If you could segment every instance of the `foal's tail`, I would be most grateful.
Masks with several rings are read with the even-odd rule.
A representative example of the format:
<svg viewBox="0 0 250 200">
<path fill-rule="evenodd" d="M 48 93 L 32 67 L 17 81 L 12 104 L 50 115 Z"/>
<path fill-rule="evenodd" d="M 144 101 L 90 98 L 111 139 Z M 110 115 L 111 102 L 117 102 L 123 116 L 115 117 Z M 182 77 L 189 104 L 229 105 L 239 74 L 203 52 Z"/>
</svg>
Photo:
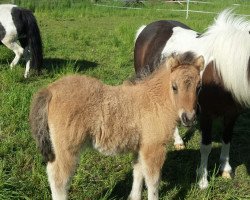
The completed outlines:
<svg viewBox="0 0 250 200">
<path fill-rule="evenodd" d="M 27 36 L 28 44 L 31 56 L 31 61 L 30 66 L 36 68 L 39 74 L 41 72 L 41 68 L 43 64 L 43 50 L 41 37 L 40 32 L 36 19 L 33 14 L 32 11 L 25 9 L 21 9 L 21 14 L 24 25 L 27 32 L 26 31 Z"/>
<path fill-rule="evenodd" d="M 55 159 L 55 155 L 53 150 L 49 132 L 48 121 L 48 104 L 50 101 L 52 96 L 51 92 L 47 89 L 43 89 L 37 93 L 34 97 L 32 102 L 30 111 L 29 118 L 32 134 L 42 155 L 44 159 L 45 163 L 50 162 L 51 162 Z"/>
</svg>

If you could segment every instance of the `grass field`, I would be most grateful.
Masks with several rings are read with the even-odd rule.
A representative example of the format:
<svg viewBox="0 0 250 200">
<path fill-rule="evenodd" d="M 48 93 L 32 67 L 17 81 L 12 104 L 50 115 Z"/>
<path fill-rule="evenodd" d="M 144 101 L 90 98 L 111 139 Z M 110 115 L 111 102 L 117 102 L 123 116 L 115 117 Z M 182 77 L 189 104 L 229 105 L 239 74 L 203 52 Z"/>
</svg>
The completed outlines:
<svg viewBox="0 0 250 200">
<path fill-rule="evenodd" d="M 9 65 L 14 57 L 14 53 L 0 45 L 0 195 L 1 200 L 12 200 L 21 199 L 30 200 L 51 199 L 47 177 L 41 156 L 38 152 L 34 141 L 30 133 L 28 122 L 29 107 L 32 95 L 40 88 L 67 74 L 86 74 L 97 78 L 108 84 L 114 85 L 119 84 L 133 75 L 133 57 L 134 35 L 139 26 L 160 19 L 169 19 L 181 21 L 199 31 L 203 31 L 213 20 L 216 14 L 208 14 L 190 13 L 189 19 L 185 20 L 185 12 L 172 12 L 171 9 L 185 9 L 185 7 L 178 4 L 169 4 L 153 1 L 147 1 L 142 9 L 119 9 L 96 6 L 85 0 L 66 0 L 56 1 L 42 0 L 38 1 L 26 0 L 27 1 L 17 0 L 17 4 L 34 10 L 41 32 L 43 40 L 45 61 L 43 75 L 38 77 L 33 74 L 27 79 L 23 78 L 25 64 L 23 60 L 14 70 L 10 70 Z M 162 180 L 160 186 L 160 199 L 188 199 L 192 200 L 209 199 L 223 200 L 250 199 L 250 140 L 248 140 L 250 132 L 250 113 L 249 111 L 240 116 L 235 127 L 231 150 L 231 164 L 235 173 L 234 180 L 225 180 L 218 175 L 220 144 L 220 122 L 216 123 L 214 127 L 213 149 L 209 158 L 209 171 L 210 185 L 208 189 L 203 191 L 199 190 L 196 183 L 196 169 L 199 163 L 199 153 L 200 133 L 198 128 L 188 131 L 182 128 L 181 132 L 187 148 L 179 152 L 173 149 L 173 143 L 168 146 L 167 158 L 162 173 Z M 132 186 L 132 156 L 128 154 L 114 157 L 107 157 L 92 151 L 87 151 L 82 155 L 79 167 L 73 179 L 70 189 L 70 199 L 80 200 L 115 199 L 126 199 Z M 235 12 L 241 14 L 249 14 L 250 2 L 245 0 L 238 1 L 228 0 L 219 2 L 210 0 L 213 4 L 191 4 L 189 9 L 218 12 L 234 3 L 241 3 L 245 6 L 235 6 Z M 122 6 L 120 2 L 103 1 L 99 4 Z M 143 194 L 146 200 L 146 189 Z"/>
</svg>

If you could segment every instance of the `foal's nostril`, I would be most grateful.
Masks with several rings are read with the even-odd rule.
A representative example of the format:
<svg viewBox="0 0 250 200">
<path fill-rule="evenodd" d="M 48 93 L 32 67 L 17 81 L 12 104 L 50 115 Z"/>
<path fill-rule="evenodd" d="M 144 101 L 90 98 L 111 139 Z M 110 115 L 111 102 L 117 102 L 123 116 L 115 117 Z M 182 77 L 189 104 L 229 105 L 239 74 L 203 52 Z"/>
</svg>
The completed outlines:
<svg viewBox="0 0 250 200">
<path fill-rule="evenodd" d="M 185 113 L 182 113 L 181 117 L 183 124 L 187 126 L 191 126 L 193 123 L 195 119 L 195 117 L 196 117 L 194 113 L 189 113 L 183 112 Z"/>
<path fill-rule="evenodd" d="M 188 122 L 187 114 L 185 113 L 183 113 L 181 117 L 184 124 L 187 124 Z"/>
</svg>

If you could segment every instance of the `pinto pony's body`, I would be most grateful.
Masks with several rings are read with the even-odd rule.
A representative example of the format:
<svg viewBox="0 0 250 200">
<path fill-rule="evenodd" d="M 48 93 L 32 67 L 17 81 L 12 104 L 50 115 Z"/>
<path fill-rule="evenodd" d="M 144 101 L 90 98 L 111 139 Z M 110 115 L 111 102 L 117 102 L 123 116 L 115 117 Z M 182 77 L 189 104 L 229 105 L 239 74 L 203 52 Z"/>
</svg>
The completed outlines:
<svg viewBox="0 0 250 200">
<path fill-rule="evenodd" d="M 199 55 L 203 55 L 205 60 L 205 68 L 202 78 L 202 89 L 199 94 L 198 100 L 201 113 L 200 117 L 202 136 L 201 154 L 200 177 L 199 185 L 202 189 L 208 187 L 207 174 L 207 164 L 208 156 L 211 150 L 211 132 L 212 122 L 215 117 L 224 117 L 223 143 L 220 157 L 221 163 L 221 170 L 227 177 L 231 172 L 231 167 L 229 164 L 229 151 L 232 132 L 235 121 L 242 110 L 246 107 L 250 107 L 250 32 L 250 23 L 244 19 L 235 16 L 226 10 L 220 14 L 213 25 L 209 27 L 205 33 L 199 34 L 180 22 L 170 21 L 160 21 L 151 23 L 147 26 L 141 27 L 137 33 L 134 56 L 135 56 L 135 70 L 139 78 L 143 73 L 143 69 L 148 68 L 153 71 L 156 65 L 151 63 L 156 63 L 173 52 L 178 53 L 182 53 L 186 51 L 193 51 Z M 183 143 L 179 136 L 178 131 L 174 133 L 179 143 Z"/>
<path fill-rule="evenodd" d="M 144 177 L 148 190 L 148 199 L 158 199 L 158 187 L 160 176 L 160 171 L 165 159 L 165 146 L 169 141 L 172 132 L 176 125 L 179 116 L 193 121 L 196 102 L 196 88 L 199 84 L 200 80 L 200 71 L 203 66 L 203 57 L 186 61 L 179 57 L 171 57 L 162 67 L 143 81 L 139 83 L 127 83 L 120 86 L 108 86 L 95 79 L 84 76 L 69 76 L 59 80 L 37 93 L 32 104 L 30 114 L 30 122 L 33 135 L 36 141 L 47 164 L 47 172 L 52 192 L 53 200 L 59 200 L 67 199 L 67 190 L 70 179 L 74 172 L 79 156 L 81 150 L 86 143 L 91 143 L 94 148 L 106 155 L 112 155 L 129 151 L 138 155 L 134 169 L 134 180 L 132 190 L 130 196 L 131 200 L 140 199 L 143 180 Z M 172 90 L 172 84 L 175 84 L 176 88 Z M 176 90 L 178 86 L 178 93 Z"/>
<path fill-rule="evenodd" d="M 16 65 L 23 54 L 25 58 L 26 62 L 26 68 L 25 72 L 24 77 L 27 78 L 29 71 L 30 67 L 33 67 L 37 69 L 39 74 L 41 68 L 43 64 L 43 56 L 42 43 L 39 29 L 35 18 L 31 11 L 26 9 L 20 8 L 15 5 L 7 4 L 2 4 L 0 7 L 0 40 L 2 44 L 3 44 L 8 48 L 15 52 L 15 57 L 10 65 L 12 69 Z M 20 45 L 16 42 L 19 41 Z"/>
</svg>

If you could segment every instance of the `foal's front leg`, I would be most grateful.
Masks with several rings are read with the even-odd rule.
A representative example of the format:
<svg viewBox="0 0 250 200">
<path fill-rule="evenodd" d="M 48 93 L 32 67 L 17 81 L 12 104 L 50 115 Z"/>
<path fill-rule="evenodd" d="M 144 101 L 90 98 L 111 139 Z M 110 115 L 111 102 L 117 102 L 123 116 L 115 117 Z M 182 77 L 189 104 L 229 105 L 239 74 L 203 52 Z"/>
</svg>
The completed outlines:
<svg viewBox="0 0 250 200">
<path fill-rule="evenodd" d="M 159 144 L 154 144 L 147 146 L 143 147 L 140 152 L 141 164 L 143 175 L 145 179 L 146 184 L 148 191 L 148 200 L 158 200 L 158 189 L 160 181 L 161 170 L 165 160 L 165 155 L 166 151 L 165 149 L 165 145 L 158 143 Z"/>
<path fill-rule="evenodd" d="M 133 182 L 132 189 L 128 198 L 128 200 L 139 200 L 141 199 L 141 195 L 143 183 L 143 176 L 141 162 L 139 157 L 137 161 L 134 165 L 133 168 L 134 168 L 133 173 Z"/>
</svg>

